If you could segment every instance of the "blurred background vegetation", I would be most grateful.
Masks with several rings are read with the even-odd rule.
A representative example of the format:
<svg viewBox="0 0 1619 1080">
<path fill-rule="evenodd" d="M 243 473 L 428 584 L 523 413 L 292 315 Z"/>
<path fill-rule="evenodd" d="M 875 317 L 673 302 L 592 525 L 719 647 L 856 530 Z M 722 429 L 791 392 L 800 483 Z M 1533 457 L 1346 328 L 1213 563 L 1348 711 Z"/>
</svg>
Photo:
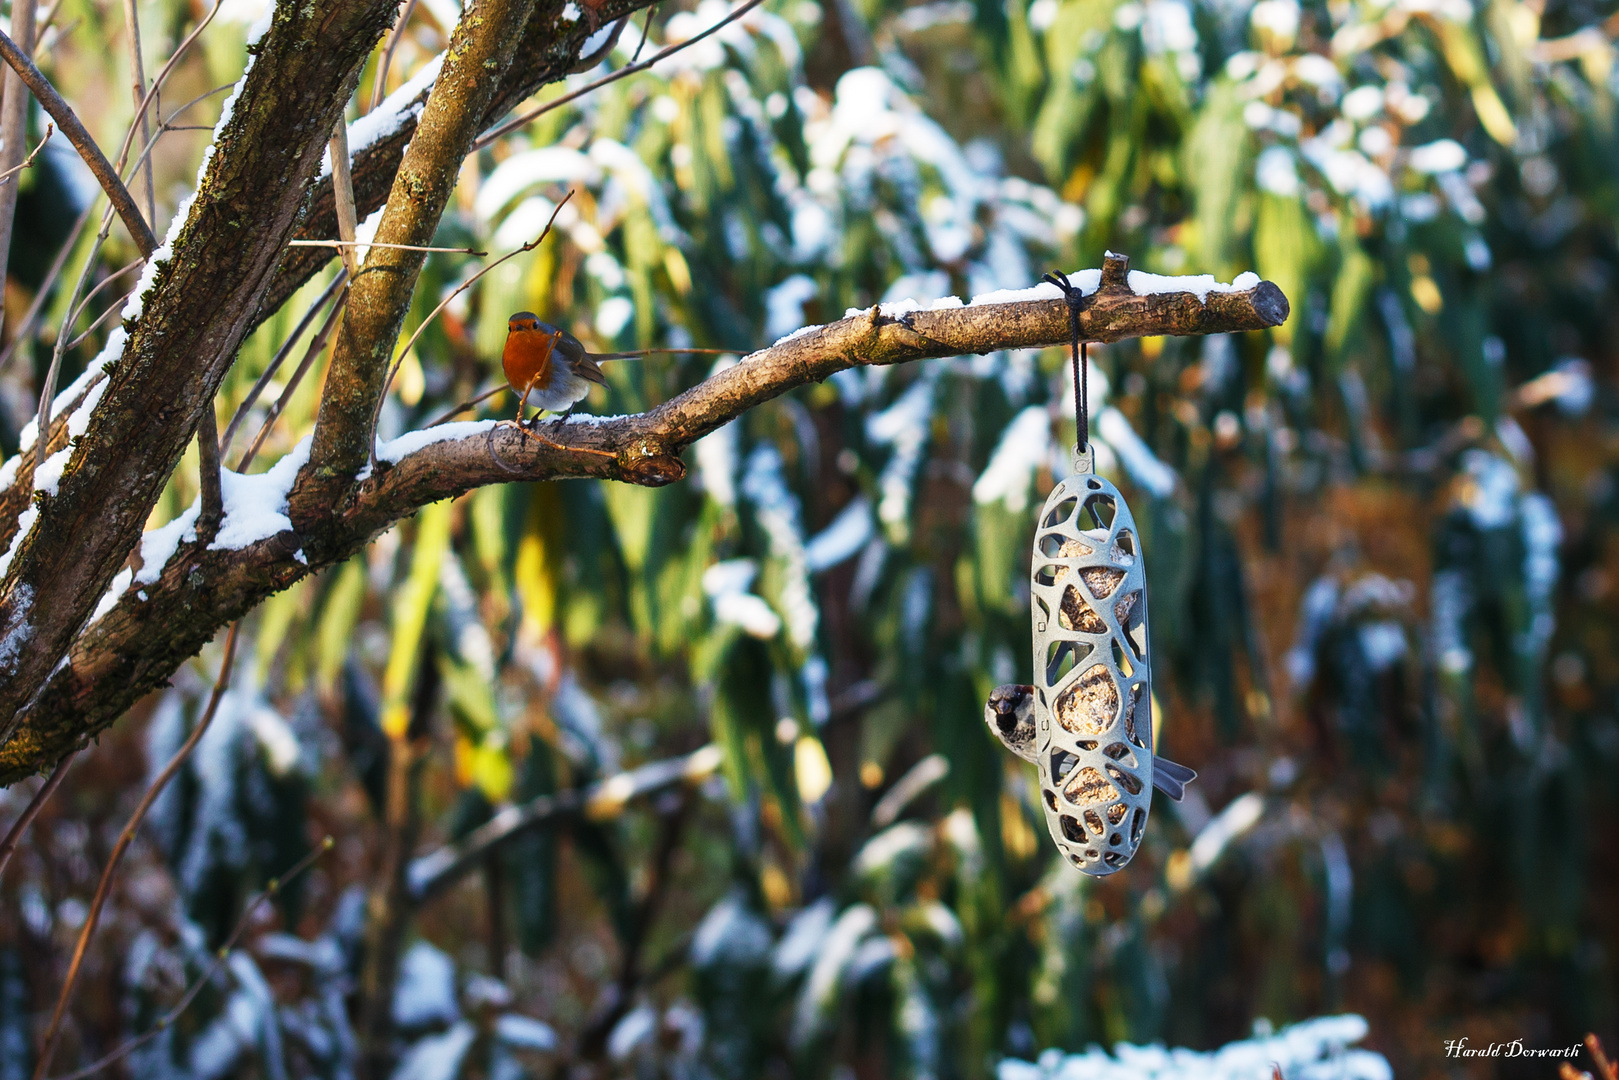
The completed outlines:
<svg viewBox="0 0 1619 1080">
<path fill-rule="evenodd" d="M 1612 342 L 1619 339 L 1619 143 L 1614 5 L 1583 0 L 933 0 L 770 0 L 716 37 L 503 137 L 468 161 L 439 242 L 502 253 L 532 238 L 571 188 L 551 240 L 484 277 L 424 333 L 383 412 L 384 435 L 413 430 L 497 379 L 507 314 L 529 308 L 601 350 L 683 344 L 744 350 L 872 302 L 1027 287 L 1047 269 L 1095 266 L 1108 247 L 1159 273 L 1261 273 L 1293 301 L 1286 326 L 1241 337 L 1133 341 L 1091 351 L 1099 465 L 1132 499 L 1151 579 L 1156 725 L 1162 750 L 1201 772 L 1185 803 L 1161 804 L 1129 869 L 1099 882 L 1062 866 L 1044 832 L 1033 773 L 991 741 L 980 715 L 991 686 L 1029 679 L 1027 555 L 1034 511 L 1067 464 L 1073 430 L 1063 352 L 1023 352 L 846 372 L 761 407 L 694 448 L 690 481 L 657 491 L 597 482 L 508 485 L 428 508 L 353 560 L 276 596 L 244 622 L 232 691 L 126 861 L 72 1008 L 57 1071 L 88 1062 L 153 1025 L 226 943 L 257 891 L 332 834 L 336 848 L 245 921 L 239 946 L 181 1019 L 116 1068 L 137 1076 L 353 1076 L 356 995 L 393 1001 L 387 1053 L 407 1077 L 558 1075 L 983 1077 L 1005 1059 L 1126 1040 L 1207 1049 L 1312 1016 L 1354 1011 L 1398 1075 L 1551 1075 L 1550 1064 L 1444 1060 L 1446 1038 L 1562 1046 L 1618 1023 L 1619 408 Z M 110 844 L 147 783 L 196 721 L 223 656 L 217 643 L 79 759 L 0 881 L 0 1075 L 25 1076 Z M 121 4 L 51 3 L 39 60 L 107 146 L 131 118 Z M 94 186 L 59 137 L 24 176 L 5 304 L 9 342 Z M 692 753 L 689 784 L 635 776 L 469 860 L 419 899 L 384 905 L 388 860 L 434 852 L 508 808 Z M 68 328 L 60 278 L 0 379 L 0 448 L 12 455 L 58 334 L 79 334 L 134 281 L 127 273 Z M 165 90 L 162 113 L 239 75 L 255 0 L 230 0 Z M 703 378 L 708 358 L 617 363 L 583 407 L 604 415 L 645 409 Z M 154 160 L 159 224 L 188 192 L 222 93 L 176 117 Z M 217 401 L 221 428 L 336 270 L 335 262 L 247 342 Z M 444 46 L 456 0 L 413 1 L 386 83 L 397 87 Z M 209 8 L 199 0 L 138 3 L 149 73 Z M 272 424 L 258 470 L 309 432 L 323 355 Z M 652 14 L 649 48 L 692 36 L 728 9 L 669 1 Z M 412 326 L 483 260 L 434 254 L 423 275 Z M 149 523 L 161 527 L 196 498 L 194 448 Z M 366 942 L 397 948 L 399 975 L 367 987 Z M 637 23 L 578 84 L 628 62 L 643 36 Z M 241 448 L 288 386 L 281 374 L 247 416 Z M 105 324 L 67 355 L 70 379 L 100 347 Z M 137 255 L 116 233 L 95 280 Z M 374 61 L 349 116 L 372 105 Z M 14 817 L 33 782 L 4 795 Z"/>
</svg>

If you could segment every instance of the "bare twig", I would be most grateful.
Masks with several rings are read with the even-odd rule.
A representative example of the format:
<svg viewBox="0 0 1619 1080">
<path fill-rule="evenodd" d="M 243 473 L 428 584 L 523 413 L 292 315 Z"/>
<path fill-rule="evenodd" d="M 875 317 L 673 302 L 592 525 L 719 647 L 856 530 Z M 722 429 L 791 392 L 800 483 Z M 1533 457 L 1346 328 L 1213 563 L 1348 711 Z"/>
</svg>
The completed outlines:
<svg viewBox="0 0 1619 1080">
<path fill-rule="evenodd" d="M 196 433 L 199 456 L 199 487 L 200 507 L 196 528 L 198 537 L 216 537 L 223 515 L 220 442 L 214 400 L 210 397 L 203 406 Z"/>
<path fill-rule="evenodd" d="M 128 293 L 117 298 L 81 333 L 67 344 L 65 351 L 72 351 L 103 326 L 110 317 L 119 312 L 128 301 Z M 81 311 L 85 305 L 81 304 Z"/>
<path fill-rule="evenodd" d="M 159 93 L 166 80 L 206 27 L 210 24 L 221 8 L 224 0 L 217 0 L 207 14 L 181 42 L 166 62 L 139 103 L 137 113 L 142 115 Z M 137 128 L 133 122 L 127 131 L 120 150 L 119 161 L 121 168 L 128 156 Z M 194 104 L 218 90 L 201 96 L 189 104 Z M 161 127 L 154 139 L 162 134 Z"/>
<path fill-rule="evenodd" d="M 123 6 L 128 33 L 128 45 L 130 54 L 133 101 L 138 111 L 137 119 L 143 142 L 150 139 L 149 111 L 146 105 L 146 90 L 139 21 L 135 0 L 124 0 Z M 152 226 L 156 224 L 155 189 L 151 160 L 148 156 L 143 164 L 147 206 L 147 220 Z"/>
<path fill-rule="evenodd" d="M 474 149 L 482 149 L 506 134 L 523 126 L 544 114 L 589 94 L 611 83 L 648 69 L 670 56 L 701 41 L 749 12 L 760 4 L 763 0 L 749 0 L 704 31 L 686 40 L 667 47 L 640 64 L 633 63 L 573 91 L 562 95 L 502 124 L 481 136 L 474 142 Z"/>
<path fill-rule="evenodd" d="M 0 173 L 0 184 L 5 184 L 16 174 L 32 166 L 37 157 L 54 132 L 54 125 L 49 123 L 40 141 L 22 162 Z"/>
<path fill-rule="evenodd" d="M 85 294 L 78 307 L 69 319 L 70 323 L 76 323 L 79 316 L 92 299 L 102 290 L 122 276 L 139 267 L 145 262 L 144 258 L 138 258 L 107 275 Z"/>
<path fill-rule="evenodd" d="M 67 329 L 71 330 L 97 293 L 131 270 L 141 266 L 145 260 L 138 258 L 106 276 L 91 289 L 79 302 L 67 319 Z M 70 351 L 80 344 L 100 327 L 111 314 L 119 310 L 127 300 L 128 294 L 120 297 L 98 316 L 87 329 L 69 342 L 65 347 L 65 351 Z"/>
<path fill-rule="evenodd" d="M 94 211 L 95 205 L 93 200 L 82 212 L 69 231 L 44 279 L 37 290 L 18 332 L 11 343 L 0 356 L 0 371 L 4 370 L 20 343 L 29 338 L 42 315 L 52 289 L 79 237 Z M 228 83 L 213 89 L 193 99 L 170 114 L 169 121 L 208 97 L 233 87 L 235 83 Z M 143 150 L 143 156 L 149 154 L 164 130 L 172 130 L 166 121 Z"/>
<path fill-rule="evenodd" d="M 42 17 L 36 18 L 36 34 L 39 39 L 36 49 L 36 57 L 40 48 L 44 46 L 44 37 L 47 35 L 62 7 L 62 0 L 52 0 Z M 16 37 L 14 21 L 13 26 L 13 36 Z"/>
<path fill-rule="evenodd" d="M 227 453 L 238 429 L 270 381 L 274 379 L 281 365 L 309 326 L 348 280 L 347 269 L 339 271 L 334 279 L 309 308 L 286 339 L 236 410 L 220 442 L 220 452 L 222 456 Z"/>
<path fill-rule="evenodd" d="M 346 240 L 300 240 L 288 241 L 288 247 L 328 247 L 342 249 L 351 249 L 361 247 L 424 252 L 456 253 L 482 257 L 487 256 L 488 252 L 469 248 L 443 247 L 365 242 Z"/>
<path fill-rule="evenodd" d="M 22 837 L 43 806 L 60 785 L 76 753 L 72 751 L 60 760 L 42 786 L 37 790 L 4 838 L 0 843 L 0 875 L 3 873 Z"/>
<path fill-rule="evenodd" d="M 61 1028 L 89 943 L 96 929 L 119 864 L 150 807 L 183 765 L 211 723 L 229 683 L 239 626 L 236 622 L 231 626 L 226 639 L 221 667 L 205 710 L 188 738 L 148 788 L 123 829 L 108 859 L 87 914 L 46 1034 L 34 1074 L 35 1080 L 46 1078 L 60 1036 Z"/>
<path fill-rule="evenodd" d="M 348 144 L 346 118 L 340 113 L 333 127 L 333 132 L 328 144 L 328 154 L 331 164 L 338 231 L 340 239 L 337 246 L 350 279 L 354 278 L 358 271 L 356 245 L 357 218 L 351 173 L 351 159 Z"/>
<path fill-rule="evenodd" d="M 375 110 L 384 98 L 387 78 L 397 47 L 415 10 L 418 0 L 410 0 L 392 29 L 381 61 L 377 66 L 372 96 L 368 111 Z"/>
<path fill-rule="evenodd" d="M 9 166 L 19 160 L 26 136 L 27 99 L 22 82 L 14 73 L 0 69 L 0 89 L 5 97 L 0 107 L 0 167 L 6 167 L 9 176 Z M 0 285 L 6 280 L 16 203 L 19 185 L 13 184 L 0 190 Z M 11 29 L 21 43 L 20 48 L 25 55 L 32 55 L 35 38 L 36 0 L 12 0 Z M 0 330 L 4 323 L 4 306 L 0 304 Z"/>
<path fill-rule="evenodd" d="M 429 428 L 438 426 L 452 419 L 456 416 L 501 393 L 508 389 L 507 384 L 503 382 L 469 399 L 464 401 L 427 424 Z"/>
<path fill-rule="evenodd" d="M 71 108 L 34 64 L 28 53 L 24 51 L 7 35 L 0 31 L 0 55 L 18 74 L 77 150 L 109 198 L 142 254 L 149 257 L 157 248 L 157 241 L 116 170 L 101 151 Z"/>
<path fill-rule="evenodd" d="M 632 66 L 639 61 L 641 53 L 649 40 L 650 24 L 658 6 L 655 2 L 647 8 L 643 26 L 643 35 L 641 40 L 638 44 L 631 60 Z"/>
<path fill-rule="evenodd" d="M 248 902 L 242 915 L 225 941 L 215 952 L 212 962 L 202 974 L 188 986 L 176 1005 L 158 1019 L 150 1030 L 125 1042 L 101 1058 L 79 1070 L 56 1077 L 51 1080 L 83 1080 L 102 1071 L 126 1057 L 173 1025 L 205 985 L 209 984 L 224 964 L 232 951 L 257 917 L 264 904 L 273 899 L 335 845 L 333 837 L 327 835 L 322 842 L 291 867 L 282 877 L 271 879 L 260 893 Z"/>
<path fill-rule="evenodd" d="M 77 17 L 63 27 L 44 34 L 32 54 L 37 64 L 52 52 L 85 21 L 82 17 Z"/>
<path fill-rule="evenodd" d="M 399 353 L 381 388 L 371 426 L 371 461 L 374 467 L 376 460 L 376 444 L 375 433 L 382 406 L 392 382 L 404 360 L 423 332 L 453 300 L 483 276 L 516 255 L 531 251 L 545 240 L 562 208 L 571 198 L 574 193 L 571 189 L 556 205 L 542 232 L 533 240 L 511 251 L 483 267 L 445 297 L 441 301 L 418 326 Z"/>
<path fill-rule="evenodd" d="M 617 981 L 608 990 L 579 1039 L 578 1057 L 584 1060 L 598 1060 L 605 1054 L 611 1032 L 629 1010 L 643 977 L 645 946 L 671 880 L 671 869 L 690 810 L 690 799 L 677 792 L 673 810 L 664 812 L 644 891 L 629 920 L 621 947 L 622 957 Z"/>
<path fill-rule="evenodd" d="M 51 362 L 41 386 L 37 410 L 35 454 L 36 465 L 44 460 L 45 450 L 49 441 L 49 427 L 53 403 L 62 362 L 72 329 L 71 316 L 59 327 Z M 84 289 L 97 264 L 102 246 L 110 234 L 114 208 L 110 206 L 103 215 L 102 225 L 87 257 L 82 271 L 69 298 L 67 309 L 71 314 L 78 310 Z"/>
<path fill-rule="evenodd" d="M 1609 1059 L 1605 1052 L 1600 1040 L 1594 1033 L 1588 1033 L 1584 1042 L 1591 1055 L 1596 1071 L 1596 1075 L 1602 1080 L 1619 1080 L 1619 1070 L 1613 1061 Z"/>
<path fill-rule="evenodd" d="M 33 337 L 37 323 L 42 314 L 52 288 L 74 247 L 81 231 L 88 222 L 96 204 L 93 199 L 81 213 L 65 239 L 43 281 L 37 290 L 28 310 L 12 341 L 0 355 L 0 371 L 4 370 L 17 350 Z M 0 199 L 4 199 L 4 192 L 0 192 Z"/>
<path fill-rule="evenodd" d="M 310 343 L 304 357 L 266 417 L 252 444 L 235 466 L 235 471 L 239 473 L 245 472 L 268 436 L 274 425 L 315 360 L 325 349 L 343 311 L 348 295 L 345 289 L 333 305 L 325 321 Z M 345 272 L 340 272 L 339 278 L 346 281 Z"/>
<path fill-rule="evenodd" d="M 363 1076 L 379 1078 L 390 1075 L 393 1052 L 393 1001 L 399 974 L 399 953 L 412 908 L 406 874 L 420 830 L 423 768 L 431 741 L 431 724 L 437 692 L 436 665 L 432 643 L 426 643 L 415 659 L 417 674 L 414 687 L 400 688 L 410 699 L 410 709 L 395 723 L 390 717 L 390 707 L 385 704 L 382 723 L 388 749 L 384 825 L 380 856 L 367 899 L 364 953 L 359 982 L 358 1028 Z"/>
</svg>

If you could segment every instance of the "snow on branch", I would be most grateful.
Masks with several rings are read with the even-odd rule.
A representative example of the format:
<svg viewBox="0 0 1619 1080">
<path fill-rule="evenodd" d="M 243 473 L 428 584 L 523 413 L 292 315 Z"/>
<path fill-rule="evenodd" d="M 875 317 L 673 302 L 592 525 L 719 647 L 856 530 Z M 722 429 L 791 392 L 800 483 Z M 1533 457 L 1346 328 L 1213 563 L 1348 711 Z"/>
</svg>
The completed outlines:
<svg viewBox="0 0 1619 1080">
<path fill-rule="evenodd" d="M 1044 283 L 1033 288 L 987 294 L 964 303 L 954 297 L 923 303 L 907 301 L 854 312 L 837 322 L 798 330 L 643 415 L 611 418 L 575 417 L 542 425 L 545 437 L 566 449 L 546 447 L 507 426 L 461 425 L 456 433 L 423 442 L 415 453 L 394 453 L 398 480 L 374 479 L 380 490 L 424 482 L 424 474 L 456 478 L 468 487 L 507 479 L 591 475 L 649 485 L 667 484 L 685 476 L 680 450 L 749 409 L 798 386 L 859 365 L 888 365 L 932 358 L 1066 344 L 1069 338 L 1068 306 L 1056 286 Z M 1207 276 L 1177 278 L 1129 272 L 1127 258 L 1110 254 L 1103 267 L 1071 276 L 1090 298 L 1080 317 L 1081 338 L 1098 343 L 1143 336 L 1216 334 L 1268 328 L 1285 322 L 1290 306 L 1279 288 L 1248 273 L 1226 286 Z"/>
<path fill-rule="evenodd" d="M 153 548 L 139 578 L 96 607 L 97 616 L 72 644 L 66 663 L 56 668 L 0 753 L 0 786 L 37 772 L 90 739 L 213 637 L 217 629 L 309 574 L 347 558 L 388 527 L 425 505 L 492 483 L 591 476 L 656 487 L 684 478 L 683 449 L 746 411 L 795 388 L 852 367 L 1066 344 L 1070 336 L 1067 303 L 1053 286 L 981 296 L 968 303 L 949 300 L 871 309 L 796 333 L 713 374 L 691 389 L 640 415 L 608 417 L 577 416 L 541 423 L 539 430 L 558 447 L 547 446 L 495 421 L 447 424 L 380 446 L 376 469 L 357 482 L 338 510 L 309 520 L 298 513 L 296 485 L 287 510 L 281 513 L 282 487 L 275 488 L 275 510 L 248 522 L 227 505 L 226 527 L 240 525 L 240 545 L 223 546 L 180 529 Z M 1245 275 L 1229 286 L 1201 278 L 1163 278 L 1129 274 L 1127 259 L 1110 255 L 1103 268 L 1078 275 L 1090 294 L 1079 323 L 1085 340 L 1108 342 L 1135 336 L 1229 333 L 1277 326 L 1288 316 L 1288 301 L 1274 284 Z M 273 469 L 280 485 L 293 467 Z"/>
</svg>

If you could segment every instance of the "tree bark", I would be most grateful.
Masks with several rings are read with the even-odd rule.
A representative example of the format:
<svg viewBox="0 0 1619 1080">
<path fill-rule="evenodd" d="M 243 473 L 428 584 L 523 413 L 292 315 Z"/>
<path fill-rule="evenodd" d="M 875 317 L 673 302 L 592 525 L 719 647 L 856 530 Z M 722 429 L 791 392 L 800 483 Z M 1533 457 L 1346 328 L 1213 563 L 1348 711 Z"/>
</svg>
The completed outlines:
<svg viewBox="0 0 1619 1080">
<path fill-rule="evenodd" d="M 376 410 L 400 329 L 408 312 L 426 253 L 404 247 L 370 247 L 363 272 L 353 276 L 347 308 L 321 397 L 310 456 L 292 500 L 293 520 L 300 528 L 335 511 L 340 498 L 370 459 Z M 536 0 L 475 0 L 459 20 L 409 146 L 405 152 L 374 239 L 380 244 L 429 246 L 496 88 L 488 73 L 507 69 Z"/>
<path fill-rule="evenodd" d="M 571 23 L 558 18 L 565 5 L 557 0 L 541 0 L 531 11 L 512 59 L 498 81 L 477 125 L 481 133 L 539 89 L 566 76 L 576 68 L 580 51 L 591 33 L 584 22 Z M 353 146 L 352 180 L 358 217 L 362 220 L 386 202 L 406 148 L 412 141 L 431 87 L 406 96 L 397 91 L 380 108 L 394 110 L 400 117 L 385 136 L 363 146 Z M 336 254 L 323 248 L 291 248 L 287 250 L 255 318 L 255 325 L 270 316 Z M 297 239 L 330 239 L 338 234 L 333 185 L 329 177 L 320 180 L 310 191 Z M 652 0 L 603 0 L 599 16 L 603 25 L 648 6 Z"/>
<path fill-rule="evenodd" d="M 143 298 L 144 306 L 83 435 L 75 440 L 55 492 L 30 492 L 39 516 L 16 546 L 0 591 L 0 733 L 9 732 L 65 652 L 141 534 L 142 526 L 230 365 L 284 249 L 342 104 L 353 91 L 361 68 L 393 14 L 393 0 L 311 0 L 281 3 L 243 81 L 171 256 L 160 264 Z"/>
</svg>

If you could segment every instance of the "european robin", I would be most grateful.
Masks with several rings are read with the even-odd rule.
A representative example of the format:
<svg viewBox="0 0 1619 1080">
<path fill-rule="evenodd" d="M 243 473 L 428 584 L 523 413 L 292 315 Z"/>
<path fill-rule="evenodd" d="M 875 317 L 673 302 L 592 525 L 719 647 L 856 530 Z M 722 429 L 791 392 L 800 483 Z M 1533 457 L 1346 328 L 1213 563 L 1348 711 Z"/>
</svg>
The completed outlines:
<svg viewBox="0 0 1619 1080">
<path fill-rule="evenodd" d="M 526 406 L 532 405 L 544 411 L 556 413 L 564 412 L 586 396 L 591 384 L 607 385 L 598 363 L 605 360 L 634 358 L 661 352 L 701 353 L 721 353 L 735 350 L 703 349 L 645 350 L 610 353 L 590 353 L 573 334 L 544 322 L 531 312 L 521 311 L 509 316 L 508 333 L 502 356 L 503 371 L 510 387 L 519 399 L 516 422 L 525 433 L 547 445 L 561 449 L 558 445 L 523 426 L 522 417 Z"/>
<path fill-rule="evenodd" d="M 559 328 L 543 322 L 530 311 L 514 313 L 508 320 L 508 334 L 502 354 L 503 371 L 511 388 L 519 397 L 519 419 L 525 405 L 531 404 L 544 411 L 563 412 L 587 395 L 591 383 L 607 384 L 597 361 L 574 336 Z"/>
</svg>

